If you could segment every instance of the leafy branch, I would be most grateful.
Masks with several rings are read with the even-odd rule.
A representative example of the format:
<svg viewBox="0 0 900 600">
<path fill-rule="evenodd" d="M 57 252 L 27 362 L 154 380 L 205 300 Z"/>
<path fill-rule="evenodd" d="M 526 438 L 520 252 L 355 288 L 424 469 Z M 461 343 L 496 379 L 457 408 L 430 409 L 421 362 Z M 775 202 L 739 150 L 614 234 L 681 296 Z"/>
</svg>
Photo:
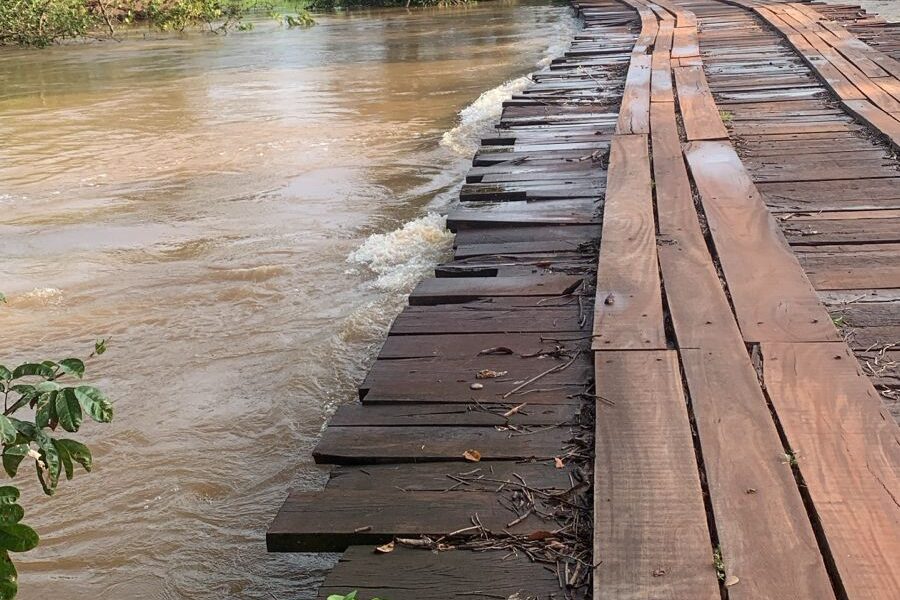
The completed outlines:
<svg viewBox="0 0 900 600">
<path fill-rule="evenodd" d="M 90 449 L 78 440 L 53 435 L 60 429 L 70 433 L 78 432 L 86 416 L 99 423 L 109 423 L 113 417 L 113 408 L 108 398 L 96 387 L 81 384 L 85 371 L 85 361 L 78 358 L 65 358 L 58 361 L 25 362 L 11 369 L 0 363 L 0 395 L 3 399 L 4 412 L 0 416 L 0 461 L 5 474 L 15 479 L 25 458 L 33 460 L 37 477 L 45 494 L 53 496 L 63 473 L 68 481 L 73 478 L 76 464 L 89 473 L 94 463 Z M 16 486 L 0 486 L 0 600 L 12 600 L 18 591 L 17 572 L 9 553 L 30 551 L 39 544 L 39 536 L 30 526 L 20 523 L 26 511 L 17 503 L 21 493 Z M 107 350 L 107 340 L 98 340 L 88 358 L 102 355 Z M 6 297 L 0 294 L 0 303 L 6 303 Z"/>
</svg>

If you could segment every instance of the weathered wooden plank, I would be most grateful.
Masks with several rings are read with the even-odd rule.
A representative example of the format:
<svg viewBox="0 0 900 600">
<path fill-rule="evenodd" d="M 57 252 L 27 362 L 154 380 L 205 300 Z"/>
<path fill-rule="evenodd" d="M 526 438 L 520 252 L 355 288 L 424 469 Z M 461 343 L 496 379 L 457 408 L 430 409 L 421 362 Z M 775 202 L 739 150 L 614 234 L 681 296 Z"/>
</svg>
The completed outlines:
<svg viewBox="0 0 900 600">
<path fill-rule="evenodd" d="M 533 489 L 558 492 L 569 490 L 581 480 L 581 472 L 567 465 L 562 469 L 557 468 L 554 461 L 519 462 L 482 460 L 478 463 L 439 462 L 421 463 L 400 463 L 358 466 L 352 465 L 337 465 L 330 471 L 327 488 L 339 490 L 384 490 L 389 488 L 410 491 L 453 491 L 461 488 L 471 491 L 486 491 L 495 492 L 503 484 L 512 489 L 526 485 Z M 460 484 L 461 477 L 465 479 L 466 484 Z"/>
<path fill-rule="evenodd" d="M 505 552 L 478 552 L 453 551 L 440 553 L 398 547 L 388 554 L 376 553 L 372 546 L 352 546 L 344 553 L 340 561 L 326 578 L 317 598 L 324 600 L 332 594 L 343 595 L 359 589 L 361 600 L 377 597 L 393 600 L 470 600 L 478 598 L 551 598 L 562 593 L 556 574 L 545 567 L 524 557 L 511 557 Z"/>
<path fill-rule="evenodd" d="M 560 349 L 570 352 L 575 349 L 588 349 L 589 339 L 578 339 L 566 341 L 559 341 L 560 335 L 546 332 L 525 334 L 521 333 L 483 334 L 474 333 L 421 335 L 409 336 L 389 336 L 385 341 L 378 356 L 379 360 L 392 359 L 425 358 L 430 357 L 434 358 L 455 359 L 470 358 L 490 362 L 494 356 L 509 356 L 524 360 L 542 355 L 559 353 Z"/>
<path fill-rule="evenodd" d="M 594 562 L 598 564 L 594 578 L 594 598 L 686 598 L 716 600 L 720 599 L 719 588 L 711 562 L 712 550 L 691 433 L 676 355 L 673 351 L 623 352 L 597 352 L 596 359 L 597 394 L 608 402 L 597 402 L 594 504 Z"/>
<path fill-rule="evenodd" d="M 731 600 L 794 600 L 801 598 L 834 599 L 834 594 L 805 509 L 753 367 L 741 340 L 726 335 L 719 343 L 710 343 L 705 349 L 684 349 L 681 354 L 702 451 L 710 498 L 726 572 L 739 578 L 740 583 L 728 589 Z"/>
<path fill-rule="evenodd" d="M 893 599 L 900 597 L 900 573 L 896 568 L 900 552 L 900 477 L 900 429 L 882 405 L 877 393 L 867 378 L 860 374 L 853 356 L 843 343 L 805 344 L 763 343 L 762 348 L 764 381 L 774 408 L 796 461 L 840 578 L 841 585 L 849 598 Z"/>
<path fill-rule="evenodd" d="M 651 100 L 651 89 L 652 59 L 651 55 L 637 54 L 632 56 L 627 78 L 616 130 L 616 134 L 649 134 L 649 111 Z"/>
<path fill-rule="evenodd" d="M 722 122 L 719 111 L 705 78 L 702 67 L 679 67 L 674 69 L 674 73 L 680 109 L 688 141 L 705 140 L 728 139 L 728 134 Z"/>
<path fill-rule="evenodd" d="M 484 427 L 574 424 L 579 421 L 580 407 L 576 404 L 564 404 L 554 405 L 546 404 L 529 406 L 524 398 L 522 403 L 425 404 L 373 404 L 365 405 L 354 403 L 340 405 L 329 420 L 329 427 L 362 427 L 375 426 L 379 427 L 464 426 Z M 513 410 L 524 403 L 521 409 Z"/>
<path fill-rule="evenodd" d="M 571 358 L 564 356 L 559 358 L 541 357 L 526 359 L 504 356 L 486 356 L 466 360 L 436 359 L 410 359 L 380 360 L 375 363 L 360 386 L 360 396 L 365 403 L 384 402 L 501 402 L 564 403 L 574 401 L 566 397 L 580 392 L 590 381 L 592 374 L 589 354 L 576 352 Z M 496 376 L 480 378 L 479 373 L 487 370 L 494 371 Z M 522 385 L 540 375 L 537 385 Z"/>
<path fill-rule="evenodd" d="M 488 299 L 472 301 L 457 305 L 418 306 L 408 307 L 395 319 L 389 335 L 434 334 L 479 334 L 498 333 L 551 332 L 563 333 L 562 337 L 577 337 L 585 328 L 588 315 L 583 312 L 575 301 L 538 304 L 542 297 L 499 297 Z"/>
<path fill-rule="evenodd" d="M 660 236 L 657 252 L 678 348 L 699 348 L 706 340 L 720 338 L 724 330 L 739 336 L 733 315 L 701 229 L 679 140 L 674 111 L 667 105 L 653 104 L 652 127 L 653 156 Z"/>
<path fill-rule="evenodd" d="M 312 454 L 317 463 L 342 464 L 367 464 L 413 462 L 467 462 L 464 453 L 469 450 L 477 450 L 485 460 L 513 460 L 548 459 L 562 455 L 565 441 L 572 436 L 568 427 L 547 426 L 523 433 L 511 430 L 469 426 L 445 427 L 438 430 L 430 426 L 387 427 L 380 426 L 358 427 L 328 426 Z"/>
<path fill-rule="evenodd" d="M 837 341 L 837 333 L 801 267 L 734 150 L 728 142 L 707 141 L 687 144 L 685 153 L 700 195 L 718 258 L 721 263 L 741 330 L 746 341 Z"/>
<path fill-rule="evenodd" d="M 313 492 L 291 492 L 266 533 L 267 549 L 271 552 L 340 552 L 353 545 L 386 543 L 395 537 L 440 536 L 471 526 L 475 514 L 487 530 L 500 532 L 507 528 L 510 532 L 527 534 L 547 527 L 538 517 L 529 516 L 513 526 L 507 527 L 518 516 L 498 503 L 499 495 L 489 492 L 401 492 L 395 489 L 387 489 L 354 494 L 341 490 Z"/>
<path fill-rule="evenodd" d="M 655 236 L 648 140 L 646 136 L 617 136 L 613 141 L 610 160 L 608 186 L 598 269 L 598 297 L 603 298 L 595 304 L 593 348 L 598 349 L 666 349 L 666 341 L 662 312 L 662 304 Z"/>
<path fill-rule="evenodd" d="M 453 304 L 479 298 L 498 296 L 559 296 L 572 293 L 581 285 L 583 278 L 565 275 L 542 275 L 540 276 L 503 277 L 467 277 L 426 279 L 419 283 L 410 295 L 409 300 L 411 305 Z"/>
</svg>

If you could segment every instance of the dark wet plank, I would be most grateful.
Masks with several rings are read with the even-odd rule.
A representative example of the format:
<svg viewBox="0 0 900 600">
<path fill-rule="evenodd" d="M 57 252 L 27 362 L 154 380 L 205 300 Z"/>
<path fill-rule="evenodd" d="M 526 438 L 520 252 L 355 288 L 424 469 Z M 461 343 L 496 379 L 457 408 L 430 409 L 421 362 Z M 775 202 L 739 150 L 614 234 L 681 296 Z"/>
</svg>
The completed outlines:
<svg viewBox="0 0 900 600">
<path fill-rule="evenodd" d="M 353 546 L 346 551 L 337 565 L 329 574 L 319 592 L 318 599 L 324 600 L 331 594 L 343 595 L 359 589 L 359 600 L 368 600 L 377 597 L 393 600 L 471 600 L 475 598 L 549 598 L 562 593 L 556 574 L 539 563 L 532 562 L 525 557 L 512 557 L 501 551 L 478 553 L 456 551 L 436 553 L 425 550 L 398 548 L 388 554 L 376 553 L 372 546 Z"/>
</svg>

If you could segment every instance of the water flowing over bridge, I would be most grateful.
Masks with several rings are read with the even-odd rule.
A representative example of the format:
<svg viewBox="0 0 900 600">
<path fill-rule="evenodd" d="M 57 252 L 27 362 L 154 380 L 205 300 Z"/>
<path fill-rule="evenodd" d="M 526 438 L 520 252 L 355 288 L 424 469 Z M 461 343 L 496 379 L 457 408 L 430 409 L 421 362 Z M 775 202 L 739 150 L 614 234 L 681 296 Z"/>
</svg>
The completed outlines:
<svg viewBox="0 0 900 600">
<path fill-rule="evenodd" d="M 900 372 L 900 161 L 900 31 L 853 7 L 766 0 L 583 0 L 574 5 L 584 24 L 566 54 L 532 76 L 533 84 L 507 102 L 495 134 L 483 140 L 447 225 L 457 234 L 453 258 L 415 288 L 353 402 L 338 408 L 315 451 L 316 462 L 334 466 L 324 491 L 292 492 L 267 532 L 268 549 L 283 552 L 345 552 L 318 596 L 359 590 L 359 599 L 413 600 L 546 598 L 740 600 L 895 600 L 900 597 Z"/>
</svg>

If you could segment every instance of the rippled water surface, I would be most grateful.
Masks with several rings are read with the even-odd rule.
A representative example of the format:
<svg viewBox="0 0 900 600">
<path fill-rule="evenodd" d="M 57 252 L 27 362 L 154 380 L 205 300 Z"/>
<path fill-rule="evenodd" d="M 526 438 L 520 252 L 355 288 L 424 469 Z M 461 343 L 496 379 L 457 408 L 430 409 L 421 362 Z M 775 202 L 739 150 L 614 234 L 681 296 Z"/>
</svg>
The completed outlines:
<svg viewBox="0 0 900 600">
<path fill-rule="evenodd" d="M 465 8 L 324 15 L 310 31 L 282 30 L 262 20 L 253 32 L 217 37 L 204 35 L 0 52 L 0 288 L 10 299 L 0 311 L 2 361 L 87 354 L 95 337 L 111 337 L 110 352 L 89 365 L 89 375 L 115 399 L 116 417 L 112 426 L 86 426 L 85 436 L 95 449 L 96 471 L 62 484 L 56 498 L 43 498 L 30 478 L 24 487 L 29 520 L 42 534 L 42 546 L 20 559 L 22 598 L 99 599 L 313 598 L 313 587 L 334 557 L 265 554 L 263 531 L 290 487 L 316 489 L 325 478 L 308 457 L 323 423 L 334 406 L 349 399 L 409 289 L 450 247 L 439 213 L 453 200 L 478 135 L 498 113 L 504 95 L 523 85 L 519 78 L 565 46 L 574 25 L 567 8 L 540 3 L 500 1 Z"/>
</svg>

